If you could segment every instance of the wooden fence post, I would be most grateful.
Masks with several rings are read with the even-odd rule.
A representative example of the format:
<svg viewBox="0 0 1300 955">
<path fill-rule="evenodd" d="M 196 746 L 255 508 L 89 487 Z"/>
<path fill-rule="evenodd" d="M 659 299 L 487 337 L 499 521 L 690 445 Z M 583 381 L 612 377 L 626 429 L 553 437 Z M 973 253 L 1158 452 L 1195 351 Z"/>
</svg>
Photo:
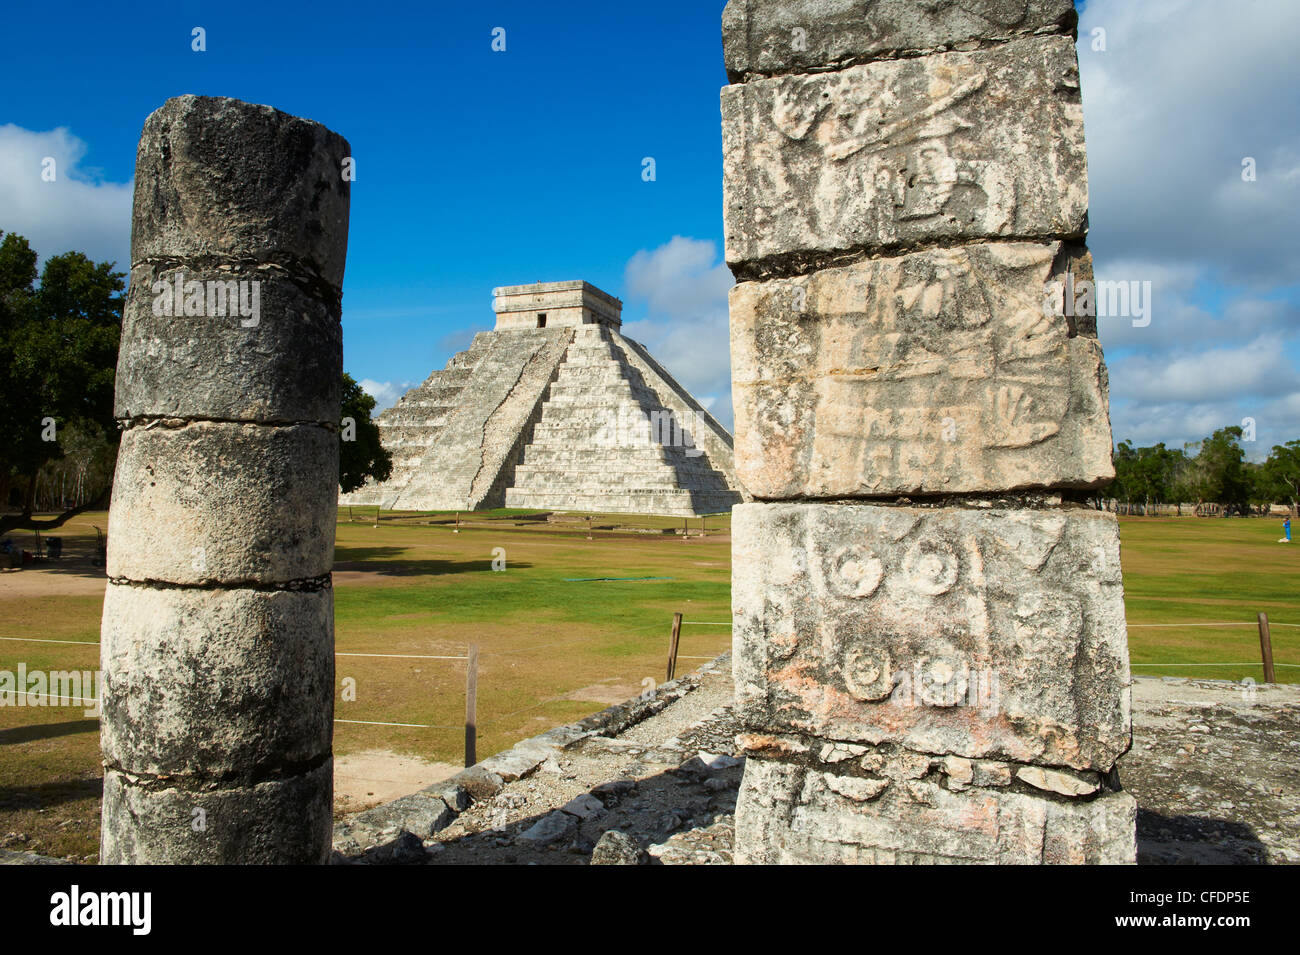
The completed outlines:
<svg viewBox="0 0 1300 955">
<path fill-rule="evenodd" d="M 465 730 L 465 767 L 471 767 L 477 762 L 476 753 L 476 707 L 478 672 L 478 644 L 470 644 L 468 652 Z"/>
<path fill-rule="evenodd" d="M 1259 634 L 1265 683 L 1276 683 L 1272 648 L 1270 628 L 1267 613 L 1261 612 L 1258 615 Z"/>
<path fill-rule="evenodd" d="M 677 658 L 682 617 L 682 613 L 674 613 L 671 633 L 666 682 L 674 680 L 676 662 Z"/>
</svg>

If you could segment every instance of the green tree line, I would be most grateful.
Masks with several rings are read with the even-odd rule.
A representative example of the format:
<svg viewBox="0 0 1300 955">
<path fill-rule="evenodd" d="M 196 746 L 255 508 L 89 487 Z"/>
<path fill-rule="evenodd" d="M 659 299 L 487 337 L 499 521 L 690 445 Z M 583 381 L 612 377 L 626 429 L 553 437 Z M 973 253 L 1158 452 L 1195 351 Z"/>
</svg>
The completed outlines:
<svg viewBox="0 0 1300 955">
<path fill-rule="evenodd" d="M 0 231 L 0 390 L 6 409 L 0 416 L 0 535 L 14 529 L 46 530 L 58 527 L 83 510 L 107 507 L 120 436 L 113 412 L 114 385 L 124 303 L 125 273 L 115 271 L 115 263 L 96 263 L 78 251 L 47 258 L 38 274 L 36 253 L 24 237 Z M 343 491 L 355 490 L 370 476 L 383 481 L 391 470 L 391 460 L 370 417 L 376 402 L 344 373 L 342 419 L 353 419 L 340 446 L 340 480 Z"/>
<path fill-rule="evenodd" d="M 1273 504 L 1284 504 L 1294 508 L 1300 503 L 1300 438 L 1274 447 L 1263 463 L 1247 461 L 1242 442 L 1244 431 L 1239 425 L 1218 429 L 1206 439 L 1171 449 L 1163 443 L 1136 449 L 1130 441 L 1121 442 L 1115 452 L 1116 480 L 1101 494 L 1143 511 L 1169 505 L 1215 505 L 1224 513 L 1249 513 L 1254 509 Z"/>
</svg>

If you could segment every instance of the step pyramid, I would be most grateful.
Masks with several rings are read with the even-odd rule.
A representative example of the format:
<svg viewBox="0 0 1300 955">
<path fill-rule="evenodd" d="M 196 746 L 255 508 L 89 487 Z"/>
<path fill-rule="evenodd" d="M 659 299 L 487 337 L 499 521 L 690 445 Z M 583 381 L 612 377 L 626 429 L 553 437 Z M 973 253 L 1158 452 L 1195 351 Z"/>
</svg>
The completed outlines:
<svg viewBox="0 0 1300 955">
<path fill-rule="evenodd" d="M 340 497 L 342 503 L 415 510 L 477 510 L 502 506 L 542 510 L 692 516 L 728 511 L 741 500 L 733 470 L 732 436 L 638 343 L 621 336 L 621 302 L 583 281 L 504 287 L 495 290 L 496 329 L 478 334 L 470 345 L 377 418 L 382 440 L 394 460 L 391 478 Z"/>
</svg>

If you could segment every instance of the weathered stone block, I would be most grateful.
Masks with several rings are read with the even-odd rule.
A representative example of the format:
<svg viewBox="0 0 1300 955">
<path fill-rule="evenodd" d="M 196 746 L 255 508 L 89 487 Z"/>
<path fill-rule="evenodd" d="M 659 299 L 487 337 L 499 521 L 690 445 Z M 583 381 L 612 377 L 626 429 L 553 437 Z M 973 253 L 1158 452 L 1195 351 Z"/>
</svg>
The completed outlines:
<svg viewBox="0 0 1300 955">
<path fill-rule="evenodd" d="M 910 52 L 938 51 L 950 45 L 1023 36 L 1039 33 L 1072 33 L 1078 21 L 1072 0 L 967 0 L 961 3 L 920 3 L 915 0 L 729 0 L 722 16 L 724 58 L 729 77 L 736 83 L 747 74 L 806 72 Z"/>
<path fill-rule="evenodd" d="M 329 574 L 332 564 L 338 476 L 338 435 L 316 425 L 281 427 L 195 421 L 181 426 L 133 427 L 122 434 L 109 523 L 108 577 L 139 581 L 152 580 L 185 584 L 281 583 Z"/>
<path fill-rule="evenodd" d="M 738 506 L 733 513 L 733 595 L 735 664 L 738 708 L 743 724 L 757 731 L 803 733 L 834 742 L 898 743 L 913 751 L 1107 771 L 1130 744 L 1129 675 L 1117 522 L 1111 514 L 1077 509 L 1013 510 L 756 503 Z"/>
<path fill-rule="evenodd" d="M 133 269 L 124 317 L 116 383 L 116 416 L 123 419 L 144 416 L 196 417 L 265 422 L 318 421 L 338 425 L 334 418 L 340 403 L 342 360 L 341 328 L 338 309 L 299 287 L 280 270 L 219 268 L 199 270 L 142 265 Z"/>
<path fill-rule="evenodd" d="M 380 832 L 391 827 L 401 827 L 422 839 L 430 837 L 448 826 L 456 818 L 456 814 L 443 799 L 426 791 L 411 794 L 361 813 L 355 818 L 354 823 Z"/>
<path fill-rule="evenodd" d="M 757 499 L 832 498 L 920 493 L 933 494 L 1100 486 L 1114 477 L 1106 397 L 1106 374 L 1097 340 L 1079 335 L 1073 320 L 1045 309 L 1045 289 L 1071 256 L 1054 243 L 986 243 L 871 260 L 792 279 L 741 283 L 732 289 L 730 300 L 737 479 Z"/>
<path fill-rule="evenodd" d="M 319 124 L 263 106 L 226 98 L 186 95 L 171 99 L 147 118 L 138 147 L 133 208 L 132 265 L 148 260 L 210 258 L 274 262 L 322 279 L 337 293 L 343 282 L 351 185 L 344 177 L 343 161 L 352 155 L 348 141 Z"/>
<path fill-rule="evenodd" d="M 925 780 L 897 781 L 845 776 L 811 767 L 751 758 L 747 763 L 737 806 L 735 860 L 739 864 L 857 863 L 862 864 L 1132 864 L 1135 860 L 1136 801 L 1126 793 L 1107 793 L 1090 800 L 1065 800 L 1006 790 L 967 789 L 957 793 Z"/>
<path fill-rule="evenodd" d="M 160 588 L 109 583 L 105 595 L 101 646 L 104 692 L 101 744 L 106 762 L 128 772 L 147 775 L 258 776 L 287 765 L 310 763 L 331 752 L 334 668 L 332 595 L 327 591 L 302 592 L 237 589 Z"/>
<path fill-rule="evenodd" d="M 101 833 L 101 864 L 325 864 L 329 856 L 332 832 L 332 759 L 302 775 L 268 780 L 245 788 L 174 788 L 159 780 L 141 781 L 109 768 L 104 777 L 103 815 L 107 819 L 130 819 L 131 825 L 105 825 Z"/>
<path fill-rule="evenodd" d="M 726 259 L 740 279 L 799 272 L 844 252 L 912 247 L 925 242 L 975 240 L 993 237 L 1047 239 L 1082 237 L 1087 227 L 1087 178 L 1076 52 L 1069 37 L 1044 37 L 1011 42 L 990 50 L 877 62 L 832 73 L 757 80 L 722 90 Z"/>
</svg>

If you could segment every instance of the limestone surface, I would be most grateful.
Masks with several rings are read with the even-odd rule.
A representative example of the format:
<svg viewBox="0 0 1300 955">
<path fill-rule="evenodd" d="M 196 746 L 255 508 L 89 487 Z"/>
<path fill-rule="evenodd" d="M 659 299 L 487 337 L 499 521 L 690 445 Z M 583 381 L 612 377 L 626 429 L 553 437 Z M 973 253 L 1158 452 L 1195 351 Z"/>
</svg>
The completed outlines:
<svg viewBox="0 0 1300 955">
<path fill-rule="evenodd" d="M 1123 792 L 1110 792 L 1088 801 L 1057 801 L 1011 790 L 981 789 L 954 791 L 930 780 L 883 781 L 879 787 L 864 785 L 864 779 L 781 762 L 749 760 L 737 805 L 735 857 L 737 864 L 956 864 L 1132 864 L 1136 857 L 1135 829 L 1136 801 Z"/>
<path fill-rule="evenodd" d="M 271 778 L 248 785 L 227 788 L 215 783 L 190 788 L 180 780 L 163 781 L 142 780 L 108 767 L 104 774 L 103 815 L 109 819 L 129 818 L 133 825 L 104 827 L 100 857 L 101 864 L 168 864 L 319 865 L 328 861 L 332 831 L 332 758 L 324 762 L 297 774 Z"/>
<path fill-rule="evenodd" d="M 105 594 L 102 663 L 105 686 L 101 743 L 106 763 L 126 772 L 153 776 L 189 774 L 205 778 L 237 777 L 250 778 L 309 762 L 330 749 L 333 713 L 333 607 L 329 590 L 295 591 L 246 589 L 159 588 L 110 583 Z"/>
<path fill-rule="evenodd" d="M 169 263 L 184 258 L 192 263 L 228 261 L 277 264 L 321 281 L 336 300 L 343 283 L 351 183 L 344 175 L 344 160 L 352 155 L 347 140 L 321 125 L 268 107 L 226 98 L 186 95 L 170 99 L 147 118 L 137 152 L 132 231 L 132 265 Z"/>
<path fill-rule="evenodd" d="M 109 525 L 108 577 L 143 581 L 161 581 L 175 584 L 238 583 L 276 584 L 327 576 L 332 568 L 338 474 L 338 436 L 333 431 L 312 425 L 270 426 L 173 419 L 153 427 L 131 428 L 122 434 Z"/>
<path fill-rule="evenodd" d="M 146 264 L 133 268 L 124 319 L 120 373 L 116 380 L 116 416 L 126 419 L 163 415 L 277 423 L 307 421 L 338 425 L 331 417 L 340 404 L 342 339 L 339 306 L 308 293 L 289 273 L 277 268 L 226 267 L 191 269 Z M 175 309 L 177 298 L 193 315 Z"/>
<path fill-rule="evenodd" d="M 914 0 L 728 0 L 722 21 L 725 66 L 733 83 L 750 74 L 804 73 L 908 53 L 940 51 L 947 47 L 1035 34 L 1072 33 L 1078 20 L 1071 0 L 965 0 L 961 3 L 921 2 Z"/>
<path fill-rule="evenodd" d="M 1114 478 L 1106 409 L 1106 375 L 1099 344 L 1068 317 L 1045 307 L 1045 288 L 1060 272 L 1063 244 L 1010 242 L 931 250 L 869 260 L 785 280 L 740 283 L 731 291 L 733 392 L 737 424 L 736 467 L 741 486 L 760 500 L 1001 491 L 1042 488 L 1094 488 Z"/>
<path fill-rule="evenodd" d="M 388 507 L 471 510 L 501 505 L 505 485 L 533 422 L 540 415 L 540 406 L 572 337 L 572 330 L 560 328 L 506 333 L 484 333 L 490 340 L 476 343 L 478 355 L 440 425 L 432 427 L 420 420 L 418 408 L 408 417 L 402 402 L 379 419 L 381 439 L 387 441 L 387 424 L 394 420 L 412 431 L 423 452 L 406 458 L 406 467 L 398 472 L 395 459 L 393 477 L 376 491 L 363 490 L 355 499 L 362 500 L 367 493 Z"/>
<path fill-rule="evenodd" d="M 716 441 L 715 424 L 685 392 L 675 393 L 646 361 L 636 362 L 636 354 L 617 332 L 595 324 L 578 329 L 559 369 L 505 497 L 506 506 L 631 513 L 706 514 L 729 510 L 739 497 L 730 484 L 729 442 Z M 712 459 L 707 452 L 706 437 L 715 437 Z"/>
<path fill-rule="evenodd" d="M 605 843 L 617 840 L 630 850 L 618 860 L 653 864 L 731 864 L 733 847 L 732 812 L 740 779 L 739 767 L 698 774 L 686 770 L 710 762 L 702 750 L 760 760 L 753 749 L 735 749 L 739 731 L 732 706 L 730 670 L 725 657 L 697 674 L 686 675 L 668 687 L 697 686 L 658 709 L 638 700 L 639 719 L 615 718 L 611 726 L 588 719 L 526 775 L 468 799 L 458 782 L 470 769 L 437 788 L 352 817 L 336 827 L 336 862 L 388 862 L 381 849 L 403 829 L 423 837 L 430 863 L 491 865 L 611 863 Z M 1300 823 L 1295 753 L 1300 753 L 1300 687 L 1135 677 L 1133 690 L 1135 747 L 1119 761 L 1119 779 L 1138 804 L 1136 835 L 1139 864 L 1279 864 L 1300 862 Z M 876 772 L 854 767 L 850 761 L 893 748 L 838 744 L 826 756 L 838 762 L 803 772 L 829 774 L 841 789 L 885 782 L 876 804 L 893 792 L 911 798 L 910 782 L 922 781 L 947 788 L 954 797 L 977 789 L 1039 798 L 1017 780 L 1019 766 L 999 761 L 920 756 L 915 759 L 883 760 Z M 605 803 L 606 812 L 583 821 L 573 843 L 536 847 L 517 838 L 546 814 L 586 799 L 587 793 Z M 770 757 L 801 767 L 820 753 L 808 750 Z M 430 837 L 427 822 L 444 818 L 447 806 L 460 818 Z M 1108 787 L 1098 787 L 1087 803 L 1098 813 L 1097 800 L 1115 795 Z M 774 818 L 757 821 L 775 842 Z M 1042 797 L 1058 804 L 1077 801 L 1049 794 Z M 1061 816 L 1049 815 L 1050 826 L 1059 831 Z M 1080 778 L 1095 774 L 1049 771 Z M 1013 813 L 1004 811 L 998 819 L 1009 823 Z M 831 844 L 835 854 L 848 852 L 842 845 Z M 540 748 L 542 739 L 520 745 Z M 972 804 L 987 802 L 978 792 Z"/>
<path fill-rule="evenodd" d="M 642 346 L 618 333 L 620 302 L 584 282 L 563 282 L 497 288 L 497 329 L 476 335 L 473 344 L 377 418 L 383 443 L 393 456 L 393 473 L 386 482 L 368 485 L 341 498 L 341 503 L 424 509 L 471 510 L 503 506 L 535 509 L 695 516 L 726 511 L 740 498 L 734 479 L 732 437 Z"/>
<path fill-rule="evenodd" d="M 478 766 L 422 793 L 362 813 L 336 826 L 335 862 L 390 863 L 396 854 L 386 851 L 405 832 L 423 837 L 428 862 L 436 864 L 568 865 L 593 864 L 731 864 L 733 853 L 733 811 L 740 780 L 739 766 L 709 772 L 719 753 L 782 763 L 829 790 L 815 800 L 824 807 L 845 793 L 865 795 L 877 788 L 874 805 L 932 795 L 931 786 L 944 787 L 953 798 L 936 797 L 935 806 L 955 807 L 967 792 L 970 807 L 997 805 L 998 814 L 978 816 L 978 830 L 967 839 L 918 833 L 928 853 L 940 842 L 954 843 L 958 854 L 1000 842 L 1024 850 L 1027 845 L 1007 828 L 1014 819 L 1029 820 L 1036 834 L 1040 813 L 1025 806 L 1039 795 L 1017 778 L 1026 767 L 1004 762 L 897 753 L 897 748 L 766 738 L 740 733 L 731 702 L 730 654 L 661 688 L 673 698 L 662 708 L 641 699 L 519 746 L 552 750 L 525 775 L 469 797 L 460 781 L 490 775 Z M 1300 862 L 1299 772 L 1294 756 L 1300 749 L 1300 687 L 1135 677 L 1133 690 L 1135 747 L 1119 761 L 1119 780 L 1137 804 L 1137 864 L 1247 864 Z M 1129 862 L 1121 850 L 1133 835 L 1114 791 L 1093 773 L 1043 770 L 1059 778 L 1090 779 L 1091 794 L 1071 799 L 1046 793 L 1047 815 L 1041 833 L 1049 861 L 1094 852 Z M 777 805 L 769 786 L 768 815 L 743 812 L 745 825 L 759 827 L 762 840 L 741 834 L 748 853 L 804 860 L 866 858 L 839 839 L 800 838 L 782 850 L 779 809 L 790 805 L 801 822 L 816 815 L 794 799 Z M 606 811 L 582 821 L 573 843 L 536 847 L 518 837 L 551 811 L 588 801 L 588 794 L 604 803 Z M 909 861 L 922 850 L 877 848 L 879 861 Z M 1100 820 L 1095 841 L 1077 827 L 1079 818 Z M 1116 847 L 1102 846 L 1117 815 Z M 1076 816 L 1070 805 L 1081 800 L 1088 810 Z M 438 832 L 426 836 L 430 821 L 438 822 Z M 447 808 L 458 818 L 447 825 Z"/>
<path fill-rule="evenodd" d="M 990 758 L 1106 772 L 1131 743 L 1128 662 L 1117 523 L 1113 515 L 1081 509 L 1062 510 L 883 507 L 845 504 L 752 503 L 733 510 L 733 636 L 739 713 L 746 726 L 849 743 L 897 744 L 917 753 Z"/>
<path fill-rule="evenodd" d="M 1069 37 L 1048 37 L 1008 42 L 993 49 L 877 62 L 829 73 L 761 79 L 722 89 L 726 260 L 740 279 L 798 272 L 848 252 L 914 247 L 923 243 L 1005 238 L 1051 239 L 1081 237 L 1087 228 L 1087 177 L 1076 51 Z"/>
<path fill-rule="evenodd" d="M 347 141 L 318 124 L 236 99 L 185 96 L 170 100 L 147 118 L 137 157 L 132 229 L 132 279 L 120 344 L 115 412 L 123 428 L 109 520 L 101 663 L 106 678 L 101 733 L 105 764 L 100 860 L 106 863 L 322 863 L 328 858 L 332 810 L 333 617 L 330 585 L 338 480 L 341 348 L 339 320 L 350 194 Z"/>
</svg>

